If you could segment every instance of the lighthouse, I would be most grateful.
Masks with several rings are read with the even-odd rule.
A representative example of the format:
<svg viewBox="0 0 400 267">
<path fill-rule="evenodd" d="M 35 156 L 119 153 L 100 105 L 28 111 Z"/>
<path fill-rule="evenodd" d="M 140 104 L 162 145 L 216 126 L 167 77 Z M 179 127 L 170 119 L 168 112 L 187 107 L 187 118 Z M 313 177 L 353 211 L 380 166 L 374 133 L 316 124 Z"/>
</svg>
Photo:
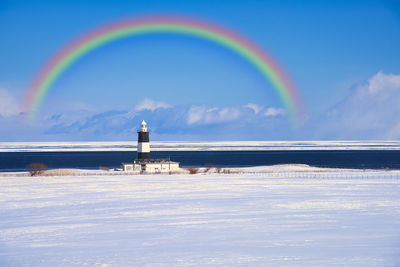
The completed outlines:
<svg viewBox="0 0 400 267">
<path fill-rule="evenodd" d="M 138 138 L 137 155 L 137 159 L 140 161 L 146 160 L 150 160 L 150 150 L 149 137 L 149 133 L 147 129 L 147 125 L 145 121 L 143 119 L 140 126 L 140 130 L 138 132 Z"/>
<path fill-rule="evenodd" d="M 126 172 L 141 173 L 158 173 L 176 171 L 180 171 L 179 162 L 174 162 L 169 159 L 150 159 L 150 153 L 149 134 L 146 122 L 142 120 L 138 134 L 137 155 L 137 159 L 132 162 L 125 163 L 121 163 L 121 169 Z"/>
</svg>

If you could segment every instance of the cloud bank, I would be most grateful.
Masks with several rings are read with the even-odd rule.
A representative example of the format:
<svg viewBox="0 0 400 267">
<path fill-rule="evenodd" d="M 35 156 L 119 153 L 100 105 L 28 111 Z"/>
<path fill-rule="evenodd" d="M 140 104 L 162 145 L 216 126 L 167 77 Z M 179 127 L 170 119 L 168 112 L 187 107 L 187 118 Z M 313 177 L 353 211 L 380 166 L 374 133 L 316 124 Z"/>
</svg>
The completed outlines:
<svg viewBox="0 0 400 267">
<path fill-rule="evenodd" d="M 235 140 L 241 140 L 243 136 L 250 136 L 257 139 L 265 139 L 265 128 L 274 129 L 281 121 L 287 124 L 284 119 L 285 115 L 279 108 L 257 106 L 257 112 L 248 106 L 256 106 L 250 103 L 242 106 L 233 106 L 183 105 L 173 106 L 165 102 L 146 98 L 135 105 L 132 110 L 108 110 L 96 113 L 89 113 L 85 116 L 68 116 L 64 114 L 56 114 L 47 118 L 43 123 L 48 125 L 45 134 L 49 136 L 66 136 L 70 135 L 86 137 L 90 140 L 116 140 L 135 139 L 137 128 L 142 119 L 148 121 L 153 136 L 162 140 L 195 140 L 199 139 L 206 140 L 221 140 L 228 138 Z"/>
<path fill-rule="evenodd" d="M 328 110 L 325 118 L 320 118 L 319 122 L 322 127 L 313 126 L 319 130 L 320 136 L 327 138 L 358 139 L 400 139 L 400 75 L 390 74 L 386 74 L 382 72 L 378 72 L 366 81 L 356 86 L 352 89 L 351 94 L 336 105 Z"/>
<path fill-rule="evenodd" d="M 114 141 L 135 140 L 139 123 L 143 119 L 147 120 L 154 140 L 268 140 L 383 140 L 400 138 L 400 75 L 379 72 L 364 81 L 349 88 L 349 94 L 335 105 L 321 112 L 308 114 L 309 120 L 303 125 L 297 128 L 293 128 L 285 110 L 279 107 L 265 106 L 254 103 L 232 106 L 204 105 L 172 105 L 163 101 L 146 98 L 139 102 L 130 109 L 111 109 L 99 110 L 84 103 L 80 103 L 67 107 L 60 107 L 58 112 L 45 115 L 36 122 L 34 126 L 21 123 L 23 115 L 20 111 L 15 97 L 8 90 L 0 89 L 0 138 L 4 141 L 13 141 L 17 140 L 28 141 L 79 141 Z"/>
</svg>

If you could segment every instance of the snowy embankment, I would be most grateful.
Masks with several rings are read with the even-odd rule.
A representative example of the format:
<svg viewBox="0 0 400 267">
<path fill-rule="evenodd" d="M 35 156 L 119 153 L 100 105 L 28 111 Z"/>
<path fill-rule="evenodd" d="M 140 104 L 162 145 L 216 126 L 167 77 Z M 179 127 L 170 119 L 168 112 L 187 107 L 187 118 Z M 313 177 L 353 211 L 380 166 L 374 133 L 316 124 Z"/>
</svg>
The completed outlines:
<svg viewBox="0 0 400 267">
<path fill-rule="evenodd" d="M 273 178 L 284 177 L 289 178 L 293 177 L 300 178 L 360 178 L 373 176 L 376 178 L 400 178 L 400 170 L 395 170 L 387 169 L 383 170 L 367 169 L 349 169 L 313 167 L 305 164 L 278 164 L 277 165 L 248 167 L 226 167 L 222 168 L 210 167 L 199 167 L 201 168 L 194 167 L 198 173 L 203 175 L 222 174 L 255 175 Z M 109 169 L 108 171 L 104 170 L 70 169 L 52 169 L 44 171 L 40 176 L 109 176 L 142 175 L 166 175 L 170 174 L 179 175 L 189 175 L 188 167 L 183 167 L 177 171 L 162 173 L 141 173 L 137 171 L 131 172 L 126 172 L 119 170 Z M 19 177 L 30 176 L 29 172 L 25 171 L 26 172 L 0 172 L 0 176 L 7 177 Z"/>
<path fill-rule="evenodd" d="M 396 171 L 321 170 L 299 165 L 250 168 L 243 174 L 141 175 L 115 175 L 65 176 L 13 177 L 0 177 L 0 266 L 167 266 L 171 265 L 320 266 L 400 266 L 400 174 Z M 319 173 L 327 176 L 323 179 L 310 175 Z M 336 179 L 335 174 L 344 174 Z"/>
</svg>

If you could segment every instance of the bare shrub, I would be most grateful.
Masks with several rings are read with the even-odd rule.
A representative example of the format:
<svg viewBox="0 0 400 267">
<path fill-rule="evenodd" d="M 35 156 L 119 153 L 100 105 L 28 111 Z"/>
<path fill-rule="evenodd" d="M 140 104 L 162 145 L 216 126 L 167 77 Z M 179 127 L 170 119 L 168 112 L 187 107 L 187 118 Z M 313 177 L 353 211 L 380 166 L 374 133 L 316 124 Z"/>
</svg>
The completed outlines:
<svg viewBox="0 0 400 267">
<path fill-rule="evenodd" d="M 72 175 L 76 175 L 77 171 L 78 170 L 72 169 L 50 169 L 52 170 L 47 170 L 42 173 L 41 175 L 44 176 L 63 176 Z"/>
<path fill-rule="evenodd" d="M 225 174 L 229 174 L 232 172 L 228 169 L 224 169 L 223 172 Z"/>
<path fill-rule="evenodd" d="M 99 166 L 99 170 L 108 171 L 110 171 L 110 168 L 102 166 Z"/>
<path fill-rule="evenodd" d="M 205 163 L 205 168 L 206 168 L 204 172 L 207 173 L 208 172 L 212 169 L 213 165 L 211 163 L 207 163 L 206 165 Z"/>
<path fill-rule="evenodd" d="M 189 171 L 190 174 L 194 174 L 198 173 L 199 169 L 200 168 L 192 167 L 187 167 L 189 168 L 185 168 Z"/>
<path fill-rule="evenodd" d="M 221 172 L 221 167 L 217 166 L 219 167 L 216 167 L 216 172 L 219 173 Z"/>
<path fill-rule="evenodd" d="M 46 170 L 49 168 L 44 164 L 42 163 L 32 163 L 28 165 L 27 168 L 31 176 L 36 176 L 41 174 Z"/>
</svg>

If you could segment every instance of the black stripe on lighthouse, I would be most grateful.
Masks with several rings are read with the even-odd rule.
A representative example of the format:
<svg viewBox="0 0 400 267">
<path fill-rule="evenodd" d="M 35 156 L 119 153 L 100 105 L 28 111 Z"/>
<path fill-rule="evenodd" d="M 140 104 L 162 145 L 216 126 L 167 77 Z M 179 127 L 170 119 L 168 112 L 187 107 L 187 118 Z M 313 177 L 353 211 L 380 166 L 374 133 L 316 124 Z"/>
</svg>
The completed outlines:
<svg viewBox="0 0 400 267">
<path fill-rule="evenodd" d="M 138 160 L 149 160 L 150 158 L 150 152 L 144 152 L 146 153 L 142 152 L 138 152 L 137 154 Z"/>
<path fill-rule="evenodd" d="M 139 130 L 138 135 L 138 141 L 139 143 L 144 142 L 149 142 L 149 132 L 140 132 Z"/>
</svg>

